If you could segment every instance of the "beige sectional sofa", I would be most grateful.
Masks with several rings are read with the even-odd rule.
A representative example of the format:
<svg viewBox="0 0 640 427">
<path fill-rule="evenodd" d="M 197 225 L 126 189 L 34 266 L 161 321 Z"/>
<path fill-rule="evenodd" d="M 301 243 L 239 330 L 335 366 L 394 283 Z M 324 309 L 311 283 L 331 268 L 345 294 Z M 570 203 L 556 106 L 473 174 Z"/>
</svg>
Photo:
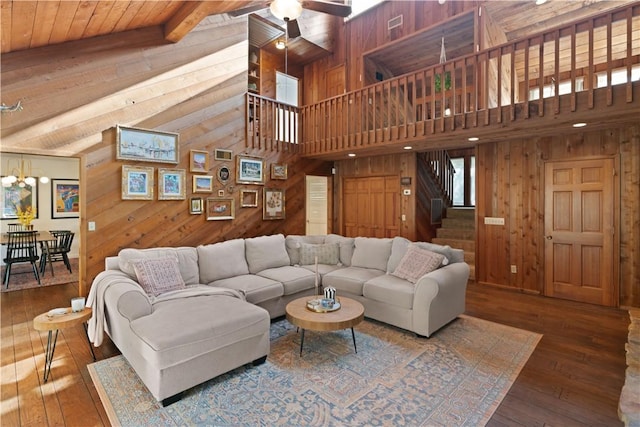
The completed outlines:
<svg viewBox="0 0 640 427">
<path fill-rule="evenodd" d="M 105 259 L 106 268 L 93 282 L 88 300 L 94 311 L 89 327 L 89 336 L 94 345 L 101 345 L 103 332 L 107 333 L 156 398 L 166 404 L 176 400 L 184 390 L 245 364 L 264 362 L 269 352 L 269 320 L 284 315 L 288 301 L 316 293 L 316 285 L 335 287 L 338 294 L 359 300 L 365 306 L 365 316 L 397 326 L 427 337 L 465 311 L 465 289 L 470 271 L 460 250 L 428 243 L 412 243 L 406 239 L 350 238 L 337 235 L 318 236 L 272 235 L 191 247 L 140 249 L 123 249 L 118 256 Z M 166 278 L 176 275 L 177 287 L 165 289 L 149 288 L 145 274 Z M 426 262 L 433 264 L 434 271 L 419 275 Z"/>
</svg>

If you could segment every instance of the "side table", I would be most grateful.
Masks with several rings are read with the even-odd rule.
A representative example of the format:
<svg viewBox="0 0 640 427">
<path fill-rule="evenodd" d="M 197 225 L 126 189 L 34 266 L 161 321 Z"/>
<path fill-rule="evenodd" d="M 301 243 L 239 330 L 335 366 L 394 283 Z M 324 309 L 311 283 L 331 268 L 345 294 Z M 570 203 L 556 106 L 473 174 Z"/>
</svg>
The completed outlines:
<svg viewBox="0 0 640 427">
<path fill-rule="evenodd" d="M 57 315 L 49 315 L 49 313 L 43 313 L 34 318 L 33 325 L 34 329 L 41 331 L 48 331 L 48 335 L 47 346 L 45 356 L 45 366 L 43 378 L 45 383 L 47 382 L 50 372 L 58 335 L 59 329 L 70 327 L 82 322 L 85 333 L 94 362 L 96 358 L 90 341 L 88 336 L 87 325 L 86 323 L 92 314 L 92 308 L 86 307 L 81 311 L 75 312 L 69 307 L 65 314 Z M 55 329 L 55 336 L 52 335 Z"/>
</svg>

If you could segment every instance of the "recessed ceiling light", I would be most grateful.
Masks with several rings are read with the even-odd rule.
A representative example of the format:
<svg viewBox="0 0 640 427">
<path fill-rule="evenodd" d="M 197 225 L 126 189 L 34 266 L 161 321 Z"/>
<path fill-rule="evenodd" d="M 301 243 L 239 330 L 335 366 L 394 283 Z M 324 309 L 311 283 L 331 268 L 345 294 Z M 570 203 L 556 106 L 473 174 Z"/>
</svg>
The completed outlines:
<svg viewBox="0 0 640 427">
<path fill-rule="evenodd" d="M 349 152 L 348 157 L 354 157 L 357 155 L 354 153 L 350 153 Z"/>
<path fill-rule="evenodd" d="M 468 140 L 470 142 L 474 142 L 479 140 L 479 138 L 477 137 L 469 137 Z"/>
<path fill-rule="evenodd" d="M 587 124 L 588 123 L 581 122 L 579 123 L 574 123 L 572 126 L 575 128 L 585 127 Z"/>
<path fill-rule="evenodd" d="M 406 150 L 411 150 L 412 148 L 412 146 L 404 146 L 403 149 Z"/>
<path fill-rule="evenodd" d="M 276 40 L 275 47 L 280 50 L 281 50 L 285 49 L 286 45 L 284 41 L 282 40 L 278 40 L 277 42 Z"/>
</svg>

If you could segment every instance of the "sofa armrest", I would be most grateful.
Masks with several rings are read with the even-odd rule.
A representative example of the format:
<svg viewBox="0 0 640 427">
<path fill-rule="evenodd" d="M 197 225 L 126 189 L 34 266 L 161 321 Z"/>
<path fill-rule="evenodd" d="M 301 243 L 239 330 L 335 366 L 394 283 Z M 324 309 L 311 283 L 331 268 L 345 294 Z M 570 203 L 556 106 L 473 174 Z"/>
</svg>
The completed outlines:
<svg viewBox="0 0 640 427">
<path fill-rule="evenodd" d="M 125 276 L 122 281 L 114 284 L 105 291 L 105 306 L 109 309 L 116 308 L 118 314 L 130 321 L 151 314 L 153 310 L 151 301 L 142 288 L 126 276 L 126 273 L 121 273 Z M 108 310 L 113 314 L 113 310 Z"/>
<path fill-rule="evenodd" d="M 420 335 L 429 336 L 433 332 L 452 320 L 465 311 L 466 288 L 470 270 L 468 264 L 463 262 L 456 262 L 436 270 L 421 277 L 415 285 L 413 308 L 413 321 L 414 331 Z"/>
</svg>

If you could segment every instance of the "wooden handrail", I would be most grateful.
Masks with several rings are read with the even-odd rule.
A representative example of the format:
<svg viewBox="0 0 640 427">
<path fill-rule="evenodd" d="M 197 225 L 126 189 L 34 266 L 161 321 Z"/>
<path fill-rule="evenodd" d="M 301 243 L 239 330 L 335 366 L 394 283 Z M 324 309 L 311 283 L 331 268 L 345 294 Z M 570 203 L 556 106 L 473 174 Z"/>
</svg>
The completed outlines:
<svg viewBox="0 0 640 427">
<path fill-rule="evenodd" d="M 428 166 L 434 180 L 438 186 L 443 198 L 446 202 L 447 207 L 451 205 L 453 201 L 453 190 L 454 184 L 455 168 L 447 151 L 445 150 L 436 150 L 423 153 L 422 155 L 427 166 Z"/>
<path fill-rule="evenodd" d="M 252 93 L 247 93 L 246 114 L 246 148 L 274 151 L 282 151 L 299 152 L 299 108 L 295 106 Z"/>
</svg>

